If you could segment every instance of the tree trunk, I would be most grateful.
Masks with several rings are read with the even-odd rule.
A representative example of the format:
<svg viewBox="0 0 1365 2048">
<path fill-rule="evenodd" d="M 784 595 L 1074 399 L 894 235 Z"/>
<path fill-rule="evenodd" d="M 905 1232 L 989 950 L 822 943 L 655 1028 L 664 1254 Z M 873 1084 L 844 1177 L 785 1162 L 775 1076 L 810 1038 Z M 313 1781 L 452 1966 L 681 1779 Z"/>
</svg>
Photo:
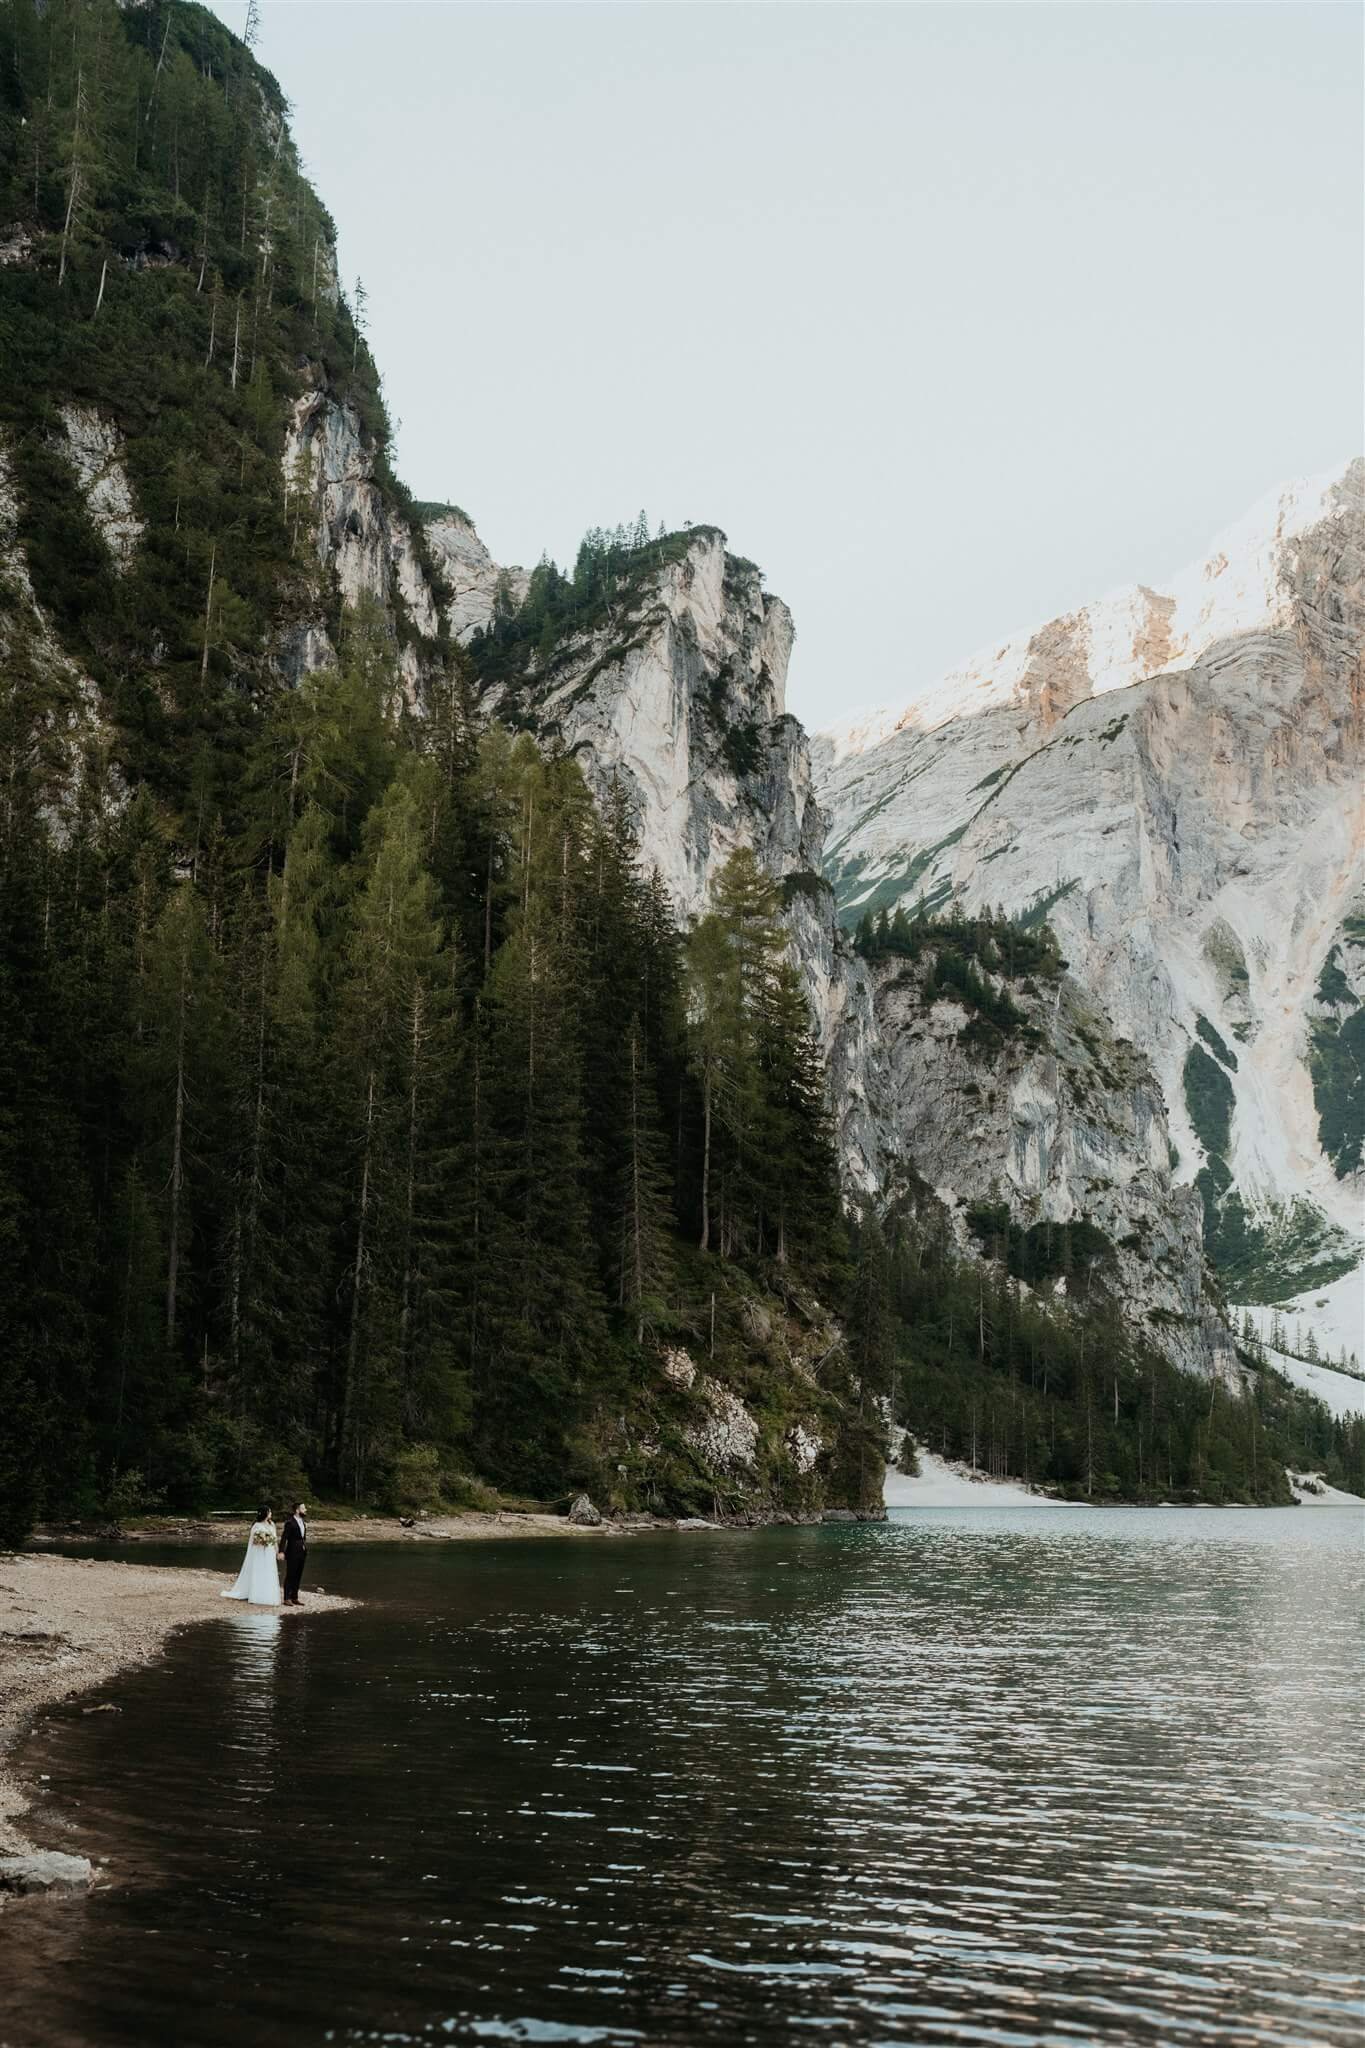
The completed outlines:
<svg viewBox="0 0 1365 2048">
<path fill-rule="evenodd" d="M 412 1000 L 411 1056 L 405 1196 L 403 1265 L 401 1292 L 399 1351 L 405 1422 L 411 1424 L 409 1374 L 411 1311 L 414 1286 L 413 1260 L 419 1085 L 419 1072 L 423 1039 L 423 992 L 419 984 L 414 987 Z"/>
<path fill-rule="evenodd" d="M 212 599 L 216 561 L 216 539 L 211 545 L 211 557 L 207 591 L 201 664 L 201 676 L 207 675 L 209 655 L 209 642 L 211 626 Z"/>
<path fill-rule="evenodd" d="M 346 1437 L 354 1424 L 358 1397 L 357 1371 L 360 1343 L 360 1320 L 366 1247 L 374 1120 L 375 1073 L 372 1067 L 368 1074 L 365 1130 L 356 1250 L 352 1275 L 352 1296 L 348 1342 L 346 1380 L 343 1392 L 342 1433 L 343 1456 Z M 362 1459 L 357 1441 L 354 1469 L 354 1492 L 358 1500 L 361 1489 Z"/>
<path fill-rule="evenodd" d="M 187 933 L 182 943 L 181 964 L 177 1012 L 176 1063 L 170 1191 L 171 1200 L 167 1271 L 166 1308 L 166 1338 L 168 1349 L 174 1344 L 176 1329 L 178 1272 L 180 1244 L 181 1205 L 183 1189 L 183 1157 L 186 1086 L 185 1073 L 189 954 Z"/>
<path fill-rule="evenodd" d="M 710 1214 L 710 1171 L 712 1104 L 712 1079 L 709 1060 L 704 1079 L 704 1138 L 701 1189 L 702 1223 L 699 1248 L 704 1251 L 709 1248 Z"/>
</svg>

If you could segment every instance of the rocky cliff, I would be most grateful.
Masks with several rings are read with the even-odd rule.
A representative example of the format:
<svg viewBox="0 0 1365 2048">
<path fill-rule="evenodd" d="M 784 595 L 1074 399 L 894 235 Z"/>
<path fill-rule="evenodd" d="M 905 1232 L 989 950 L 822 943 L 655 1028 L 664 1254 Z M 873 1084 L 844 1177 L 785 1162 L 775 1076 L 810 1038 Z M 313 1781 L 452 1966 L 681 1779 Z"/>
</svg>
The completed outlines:
<svg viewBox="0 0 1365 2048">
<path fill-rule="evenodd" d="M 1177 1366 L 1236 1379 L 1236 1356 L 1219 1307 L 1206 1288 L 1198 1193 L 1173 1184 L 1166 1108 L 1153 1069 L 1132 1041 L 1116 1036 L 1095 998 L 1058 966 L 1011 968 L 1007 945 L 987 942 L 988 960 L 962 987 L 938 972 L 949 944 L 929 940 L 914 960 L 886 957 L 873 970 L 875 1020 L 889 1070 L 883 1112 L 903 1137 L 911 1161 L 951 1216 L 959 1248 L 970 1254 L 983 1248 L 969 1220 L 980 1205 L 1005 1204 L 1016 1231 L 1037 1233 L 1050 1225 L 1081 1226 L 1099 1280 L 1143 1338 Z M 1048 1275 L 1044 1290 L 1063 1296 L 1087 1276 Z"/>
<path fill-rule="evenodd" d="M 731 553 L 718 530 L 703 527 L 671 539 L 586 630 L 549 635 L 513 669 L 485 660 L 485 705 L 572 751 L 599 795 L 618 780 L 635 804 L 646 858 L 658 867 L 681 920 L 703 909 L 719 866 L 737 846 L 751 847 L 782 886 L 791 937 L 829 1060 L 844 1170 L 851 1187 L 881 1192 L 904 1161 L 929 1181 L 952 1210 L 1003 1191 L 1023 1222 L 1089 1220 L 1113 1245 L 1109 1274 L 1141 1334 L 1178 1364 L 1207 1371 L 1230 1367 L 1227 1335 L 1206 1295 L 1198 1195 L 1173 1183 L 1166 1108 L 1154 1072 L 1078 980 L 1028 995 L 1023 1037 L 985 1047 L 955 1004 L 925 1004 L 904 970 L 873 969 L 855 954 L 838 920 L 825 817 L 814 791 L 808 738 L 784 705 L 793 626 L 786 604 L 765 591 L 759 570 Z M 467 570 L 459 634 L 480 664 L 500 575 L 463 520 L 453 529 Z M 445 546 L 435 521 L 427 533 L 434 552 Z"/>
<path fill-rule="evenodd" d="M 1234 1299 L 1286 1299 L 1340 1279 L 1352 1263 L 1360 1219 L 1362 760 L 1361 646 L 1365 643 L 1365 463 L 1274 494 L 1162 592 L 1138 586 L 1007 642 L 915 694 L 906 709 L 857 720 L 816 740 L 817 789 L 831 819 L 825 866 L 846 921 L 888 905 L 992 905 L 1051 918 L 1078 979 L 1120 1032 L 1149 1053 L 1164 1095 L 1181 1182 L 1198 1182 L 1209 1214 L 1209 1238 Z"/>
<path fill-rule="evenodd" d="M 791 614 L 713 527 L 651 542 L 597 608 L 545 626 L 512 670 L 486 659 L 504 622 L 525 612 L 539 573 L 499 567 L 455 505 L 414 506 L 391 473 L 377 376 L 337 288 L 333 229 L 298 167 L 278 90 L 210 16 L 188 7 L 159 22 L 128 10 L 120 27 L 143 69 L 167 46 L 207 176 L 248 194 L 229 236 L 221 208 L 202 221 L 171 187 L 177 228 L 128 225 L 118 192 L 99 189 L 58 292 L 59 206 L 30 222 L 24 181 L 12 181 L 17 226 L 2 238 L 24 352 L 0 413 L 0 626 L 12 675 L 42 676 L 41 738 L 59 803 L 98 751 L 105 797 L 141 785 L 182 818 L 202 809 L 207 761 L 229 774 L 236 738 L 215 754 L 202 736 L 242 734 L 272 693 L 337 660 L 347 615 L 366 607 L 392 639 L 406 704 L 416 717 L 453 647 L 464 645 L 487 710 L 573 752 L 599 794 L 620 780 L 680 919 L 699 911 L 726 856 L 750 846 L 775 878 L 827 1056 L 848 1184 L 877 1191 L 902 1159 L 922 1155 L 934 1180 L 975 1192 L 1007 1168 L 1015 1141 L 998 1118 L 952 1125 L 935 1116 L 936 1089 L 969 1103 L 973 1077 L 939 1029 L 918 1041 L 839 928 L 839 915 L 898 898 L 1005 902 L 1059 918 L 1076 974 L 1113 1028 L 1154 1055 L 1185 1179 L 1204 1172 L 1231 1238 L 1267 1188 L 1295 1231 L 1331 1244 L 1360 1155 L 1351 1138 L 1361 937 L 1343 885 L 1352 826 L 1343 794 L 1360 742 L 1338 699 L 1360 614 L 1360 562 L 1341 482 L 1300 493 L 1186 585 L 1132 593 L 1023 638 L 950 679 L 909 716 L 820 743 L 820 798 L 805 734 L 785 706 Z M 1095 1143 L 1076 1126 L 1073 1088 L 1047 1146 L 1048 1170 L 1019 1180 L 1021 1212 L 1085 1214 Z M 1132 1158 L 1114 1187 L 1138 1189 L 1155 1127 L 1121 1077 L 1110 1122 L 1130 1130 Z M 1139 1194 L 1174 1259 L 1190 1206 L 1162 1182 L 1158 1162 Z M 1195 1313 L 1197 1257 L 1172 1302 L 1133 1272 L 1134 1312 Z M 217 161 L 205 122 L 224 93 L 244 112 L 231 166 Z M 177 170 L 173 129 L 148 146 L 164 180 Z M 155 378 L 131 375 L 163 334 Z M 1264 933 L 1254 921 L 1276 891 L 1285 898 Z"/>
<path fill-rule="evenodd" d="M 701 527 L 670 537 L 589 627 L 556 637 L 511 679 L 496 680 L 483 693 L 486 708 L 526 724 L 571 753 L 600 797 L 618 780 L 634 805 L 646 861 L 658 869 L 680 921 L 703 910 L 719 868 L 736 848 L 751 848 L 782 887 L 786 920 L 830 1066 L 845 1170 L 851 1183 L 868 1191 L 880 1185 L 900 1140 L 879 1113 L 880 1061 L 867 974 L 835 924 L 833 893 L 821 874 L 824 820 L 814 797 L 806 733 L 784 703 L 794 624 L 785 602 L 765 591 L 759 569 L 729 552 L 723 532 Z M 477 651 L 500 581 L 515 603 L 526 594 L 525 572 L 498 570 L 464 518 L 446 511 L 429 522 L 426 537 L 452 588 L 449 617 L 456 636 Z"/>
</svg>

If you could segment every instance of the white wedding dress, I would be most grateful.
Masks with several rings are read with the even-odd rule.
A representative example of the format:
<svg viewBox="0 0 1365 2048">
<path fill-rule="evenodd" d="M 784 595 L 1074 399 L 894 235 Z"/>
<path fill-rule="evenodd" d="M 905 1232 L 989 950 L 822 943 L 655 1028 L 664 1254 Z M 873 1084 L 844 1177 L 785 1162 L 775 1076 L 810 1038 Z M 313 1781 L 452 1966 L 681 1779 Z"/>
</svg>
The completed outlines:
<svg viewBox="0 0 1365 2048">
<path fill-rule="evenodd" d="M 276 1606 L 280 1604 L 280 1587 L 277 1566 L 277 1537 L 273 1521 L 253 1523 L 241 1570 L 235 1583 L 222 1597 L 262 1606 Z M 258 1542 L 257 1537 L 262 1534 L 268 1537 L 268 1542 Z"/>
</svg>

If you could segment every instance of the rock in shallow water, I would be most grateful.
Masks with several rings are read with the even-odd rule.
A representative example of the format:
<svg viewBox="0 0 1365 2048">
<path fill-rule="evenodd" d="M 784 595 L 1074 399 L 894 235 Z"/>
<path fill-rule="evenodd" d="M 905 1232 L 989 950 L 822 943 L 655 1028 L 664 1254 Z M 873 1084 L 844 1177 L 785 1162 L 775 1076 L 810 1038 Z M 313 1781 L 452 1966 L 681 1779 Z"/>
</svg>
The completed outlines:
<svg viewBox="0 0 1365 2048">
<path fill-rule="evenodd" d="M 19 1893 L 45 1893 L 89 1887 L 93 1879 L 93 1867 L 88 1859 L 54 1851 L 0 1857 L 0 1891 Z"/>
</svg>

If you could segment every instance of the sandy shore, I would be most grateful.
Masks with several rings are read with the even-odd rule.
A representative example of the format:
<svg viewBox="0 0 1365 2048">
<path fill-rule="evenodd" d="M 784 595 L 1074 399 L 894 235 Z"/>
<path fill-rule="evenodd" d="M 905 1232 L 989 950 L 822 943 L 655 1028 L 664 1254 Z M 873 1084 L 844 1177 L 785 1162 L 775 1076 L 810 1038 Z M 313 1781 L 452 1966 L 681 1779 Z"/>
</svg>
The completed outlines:
<svg viewBox="0 0 1365 2048">
<path fill-rule="evenodd" d="M 232 1576 L 216 1572 L 59 1558 L 45 1555 L 0 1555 L 0 1854 L 25 1854 L 32 1848 L 17 1823 L 29 1806 L 20 1782 L 7 1767 L 17 1739 L 34 1716 L 50 1706 L 96 1688 L 120 1670 L 151 1660 L 174 1629 L 193 1621 L 222 1618 L 230 1612 L 221 1597 Z M 298 1609 L 279 1610 L 292 1627 L 316 1612 L 343 1609 L 353 1602 L 316 1592 Z"/>
</svg>

